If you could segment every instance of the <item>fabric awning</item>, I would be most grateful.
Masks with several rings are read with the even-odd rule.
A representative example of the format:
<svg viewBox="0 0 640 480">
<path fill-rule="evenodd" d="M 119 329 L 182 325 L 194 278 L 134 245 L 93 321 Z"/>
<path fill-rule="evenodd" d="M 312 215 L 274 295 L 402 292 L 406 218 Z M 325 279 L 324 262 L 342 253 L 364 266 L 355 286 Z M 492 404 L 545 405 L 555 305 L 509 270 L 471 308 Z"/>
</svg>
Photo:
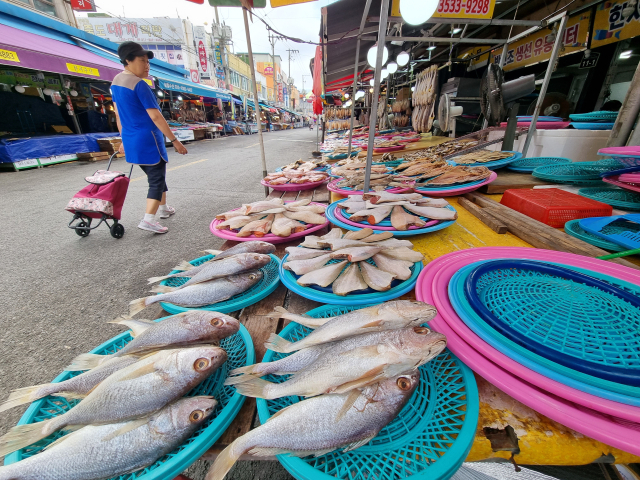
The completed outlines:
<svg viewBox="0 0 640 480">
<path fill-rule="evenodd" d="M 217 90 L 207 85 L 194 83 L 189 80 L 180 78 L 176 76 L 161 75 L 157 77 L 159 87 L 162 89 L 185 93 L 205 97 L 219 99 L 223 101 L 230 102 L 232 98 L 231 95 Z"/>
<path fill-rule="evenodd" d="M 230 96 L 232 97 L 233 102 L 240 105 L 244 105 L 244 102 L 239 98 L 234 95 Z"/>
<path fill-rule="evenodd" d="M 121 65 L 90 52 L 80 47 L 25 31 L 20 30 L 0 23 L 0 49 L 5 51 L 0 56 L 0 65 L 25 68 L 81 77 L 110 81 L 123 70 Z"/>
</svg>

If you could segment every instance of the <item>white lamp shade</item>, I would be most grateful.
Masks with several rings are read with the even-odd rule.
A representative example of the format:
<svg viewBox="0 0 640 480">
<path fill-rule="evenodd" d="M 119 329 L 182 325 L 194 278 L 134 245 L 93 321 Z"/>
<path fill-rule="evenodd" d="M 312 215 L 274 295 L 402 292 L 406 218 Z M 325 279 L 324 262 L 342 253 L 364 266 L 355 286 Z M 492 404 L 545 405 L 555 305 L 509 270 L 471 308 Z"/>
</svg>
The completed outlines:
<svg viewBox="0 0 640 480">
<path fill-rule="evenodd" d="M 348 93 L 346 93 L 344 94 L 345 98 L 349 98 L 350 96 L 350 94 Z"/>
<path fill-rule="evenodd" d="M 393 62 L 391 62 L 387 65 L 387 69 L 390 74 L 394 74 L 398 70 L 398 66 L 397 63 Z"/>
<path fill-rule="evenodd" d="M 75 90 L 72 90 L 69 92 L 71 96 L 76 97 L 78 94 L 79 93 Z"/>
<path fill-rule="evenodd" d="M 373 87 L 375 82 L 373 78 L 372 78 L 369 83 L 370 83 L 371 87 L 372 85 Z"/>
<path fill-rule="evenodd" d="M 389 73 L 387 69 L 385 68 L 384 67 L 381 71 L 381 79 L 386 79 L 388 77 Z"/>
<path fill-rule="evenodd" d="M 159 90 L 157 92 L 157 96 L 159 97 L 163 97 L 164 95 L 163 91 Z"/>
<path fill-rule="evenodd" d="M 403 51 L 397 55 L 396 61 L 399 66 L 405 66 L 409 61 L 410 60 L 410 56 L 407 52 Z"/>
<path fill-rule="evenodd" d="M 365 96 L 365 92 L 362 90 L 358 90 L 355 97 L 356 99 L 361 98 Z"/>
<path fill-rule="evenodd" d="M 44 94 L 47 95 L 51 95 L 53 94 L 53 90 L 48 88 L 45 88 L 43 91 Z"/>
<path fill-rule="evenodd" d="M 19 93 L 23 93 L 25 92 L 25 88 L 23 86 L 17 85 L 19 86 L 15 86 L 15 90 Z"/>
<path fill-rule="evenodd" d="M 439 0 L 400 0 L 400 12 L 403 19 L 408 25 L 420 25 L 424 23 L 433 16 L 437 9 Z"/>
<path fill-rule="evenodd" d="M 375 68 L 376 63 L 377 49 L 377 42 L 375 45 L 370 48 L 367 54 L 367 60 L 369 64 L 370 65 Z M 382 65 L 383 65 L 387 62 L 388 58 L 388 50 L 385 45 L 383 51 Z"/>
<path fill-rule="evenodd" d="M 412 92 L 416 91 L 415 90 L 415 86 L 412 86 L 411 89 Z"/>
</svg>

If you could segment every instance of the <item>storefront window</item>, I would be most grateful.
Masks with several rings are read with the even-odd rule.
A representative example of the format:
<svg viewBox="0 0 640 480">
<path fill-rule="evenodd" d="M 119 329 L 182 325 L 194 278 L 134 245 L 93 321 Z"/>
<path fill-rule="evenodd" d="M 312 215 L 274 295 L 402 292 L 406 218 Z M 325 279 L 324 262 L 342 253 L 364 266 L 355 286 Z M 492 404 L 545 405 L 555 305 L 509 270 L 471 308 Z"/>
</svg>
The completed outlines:
<svg viewBox="0 0 640 480">
<path fill-rule="evenodd" d="M 19 0 L 19 2 L 23 3 L 32 7 L 41 12 L 45 13 L 49 15 L 56 16 L 55 6 L 53 2 L 48 0 Z"/>
</svg>

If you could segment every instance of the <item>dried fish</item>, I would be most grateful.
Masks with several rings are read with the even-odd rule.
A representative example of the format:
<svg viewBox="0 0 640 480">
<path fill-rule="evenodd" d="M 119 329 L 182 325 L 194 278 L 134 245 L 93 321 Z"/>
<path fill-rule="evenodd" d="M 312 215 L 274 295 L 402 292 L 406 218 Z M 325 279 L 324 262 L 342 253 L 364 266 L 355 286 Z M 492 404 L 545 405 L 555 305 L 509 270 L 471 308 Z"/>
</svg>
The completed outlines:
<svg viewBox="0 0 640 480">
<path fill-rule="evenodd" d="M 345 296 L 353 291 L 366 290 L 368 287 L 361 274 L 357 263 L 353 263 L 348 267 L 347 267 L 341 275 L 333 282 L 332 289 L 334 294 L 341 296 Z"/>
</svg>

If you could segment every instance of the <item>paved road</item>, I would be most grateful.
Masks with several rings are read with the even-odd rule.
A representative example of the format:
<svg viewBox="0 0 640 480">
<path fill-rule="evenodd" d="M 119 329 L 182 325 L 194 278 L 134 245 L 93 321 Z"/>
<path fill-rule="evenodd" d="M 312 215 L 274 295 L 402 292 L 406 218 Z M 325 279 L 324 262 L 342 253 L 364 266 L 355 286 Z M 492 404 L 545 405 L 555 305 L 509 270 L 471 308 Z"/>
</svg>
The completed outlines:
<svg viewBox="0 0 640 480">
<path fill-rule="evenodd" d="M 262 173 L 257 134 L 196 142 L 188 145 L 189 153 L 185 157 L 171 152 L 168 172 L 169 204 L 177 209 L 176 215 L 163 223 L 169 227 L 169 234 L 157 235 L 135 228 L 143 215 L 147 188 L 146 178 L 138 166 L 134 169 L 122 220 L 127 232 L 121 240 L 113 239 L 104 225 L 83 239 L 66 227 L 72 215 L 63 209 L 71 197 L 86 184 L 84 178 L 98 169 L 106 168 L 106 163 L 76 162 L 14 173 L 0 173 L 0 247 L 3 260 L 0 264 L 1 291 L 0 300 L 0 359 L 0 397 L 4 398 L 13 389 L 50 381 L 77 355 L 91 349 L 122 331 L 120 327 L 105 323 L 126 312 L 130 300 L 148 295 L 147 278 L 165 273 L 180 261 L 199 257 L 202 250 L 218 248 L 223 242 L 209 232 L 209 225 L 215 214 L 264 198 L 264 189 L 260 184 Z M 315 132 L 301 129 L 292 131 L 270 132 L 264 136 L 269 171 L 300 158 L 306 159 L 315 148 Z M 290 478 L 278 464 L 262 467 L 248 463 L 230 478 Z M 0 432 L 4 432 L 17 422 L 24 409 L 17 408 L 0 415 Z M 115 170 L 128 171 L 128 165 L 121 158 L 111 167 Z M 148 308 L 148 318 L 155 318 L 161 310 Z M 201 465 L 194 479 L 203 475 Z"/>
</svg>

